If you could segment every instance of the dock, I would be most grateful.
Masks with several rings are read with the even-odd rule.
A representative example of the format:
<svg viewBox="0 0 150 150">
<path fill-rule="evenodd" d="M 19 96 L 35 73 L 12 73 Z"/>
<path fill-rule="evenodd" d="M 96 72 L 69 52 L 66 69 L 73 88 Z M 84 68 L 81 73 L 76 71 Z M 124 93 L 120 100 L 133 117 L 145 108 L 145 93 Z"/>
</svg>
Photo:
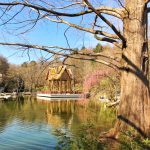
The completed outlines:
<svg viewBox="0 0 150 150">
<path fill-rule="evenodd" d="M 13 97 L 13 95 L 9 93 L 0 93 L 0 100 L 7 100 Z"/>
<path fill-rule="evenodd" d="M 37 96 L 37 98 L 41 98 L 39 99 L 44 98 L 52 98 L 61 99 L 65 99 L 72 98 L 70 99 L 74 98 L 72 99 L 78 99 L 83 97 L 85 95 L 81 94 L 50 94 L 38 93 Z"/>
</svg>

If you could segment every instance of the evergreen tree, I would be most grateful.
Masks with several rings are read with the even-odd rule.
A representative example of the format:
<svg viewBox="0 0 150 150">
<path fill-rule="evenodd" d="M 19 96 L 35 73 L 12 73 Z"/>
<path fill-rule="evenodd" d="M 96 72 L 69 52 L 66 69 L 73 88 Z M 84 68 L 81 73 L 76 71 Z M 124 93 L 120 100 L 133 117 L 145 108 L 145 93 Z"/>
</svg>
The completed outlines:
<svg viewBox="0 0 150 150">
<path fill-rule="evenodd" d="M 94 53 L 99 53 L 103 51 L 103 50 L 102 46 L 99 42 L 93 50 Z"/>
</svg>

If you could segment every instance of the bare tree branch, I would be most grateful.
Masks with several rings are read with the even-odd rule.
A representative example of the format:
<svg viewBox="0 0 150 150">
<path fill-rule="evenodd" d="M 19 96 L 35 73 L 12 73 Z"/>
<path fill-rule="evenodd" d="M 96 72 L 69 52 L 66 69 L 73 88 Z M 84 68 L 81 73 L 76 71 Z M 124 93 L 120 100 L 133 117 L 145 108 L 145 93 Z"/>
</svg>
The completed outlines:
<svg viewBox="0 0 150 150">
<path fill-rule="evenodd" d="M 147 8 L 147 13 L 150 13 L 150 7 Z"/>
<path fill-rule="evenodd" d="M 99 34 L 110 38 L 119 39 L 119 37 L 114 34 L 111 34 L 103 31 L 91 29 L 92 28 L 85 28 L 76 24 L 71 23 L 67 21 L 66 21 L 59 17 L 59 20 L 53 19 L 47 16 L 45 16 L 45 18 L 53 22 L 59 23 L 63 23 L 71 27 L 84 31 L 94 34 Z"/>
<path fill-rule="evenodd" d="M 84 4 L 81 2 L 77 2 L 70 4 L 60 7 L 55 7 L 52 9 L 63 9 L 74 6 L 80 4 Z"/>
<path fill-rule="evenodd" d="M 91 10 L 93 10 L 93 12 L 94 12 L 107 24 L 116 34 L 122 41 L 124 44 L 125 42 L 125 38 L 124 37 L 116 28 L 111 22 L 98 12 L 91 4 L 88 0 L 84 0 L 84 1 Z"/>
<path fill-rule="evenodd" d="M 94 36 L 97 40 L 102 41 L 108 42 L 112 44 L 121 49 L 121 44 L 119 44 L 117 40 L 105 37 L 100 37 L 95 34 L 95 36 Z"/>
<path fill-rule="evenodd" d="M 6 2 L 0 2 L 0 5 L 3 6 L 11 6 L 22 5 L 28 7 L 33 8 L 37 10 L 40 10 L 45 12 L 54 14 L 55 15 L 61 16 L 74 17 L 81 16 L 87 14 L 94 12 L 93 11 L 92 9 L 89 9 L 85 11 L 83 11 L 76 13 L 71 14 L 67 13 L 59 12 L 55 11 L 52 9 L 48 9 L 44 7 L 37 5 L 25 2 L 10 2 L 4 3 Z M 118 8 L 104 7 L 98 7 L 100 8 L 96 8 L 94 9 L 98 11 L 98 13 L 103 13 L 108 14 L 114 16 L 118 18 L 122 18 L 123 14 L 123 9 Z"/>
<path fill-rule="evenodd" d="M 2 26 L 6 24 L 12 20 L 20 13 L 21 13 L 21 10 L 22 12 L 25 7 L 24 5 L 21 9 L 10 18 L 6 21 L 1 24 L 0 25 L 1 26 Z M 3 13 L 1 17 L 4 15 Z M 4 13 L 5 13 L 5 12 L 4 11 Z"/>
<path fill-rule="evenodd" d="M 104 41 L 111 43 L 119 43 L 115 40 L 110 38 L 104 37 L 98 37 L 96 34 L 95 37 L 97 40 Z"/>
<path fill-rule="evenodd" d="M 48 49 L 51 48 L 57 48 L 55 47 L 59 48 L 57 46 L 53 46 L 49 47 L 45 46 L 33 45 L 18 43 L 14 43 L 0 42 L 0 45 L 9 46 L 18 46 L 23 48 L 27 48 L 28 50 L 31 49 L 35 49 L 42 50 L 49 53 L 56 55 L 58 55 L 69 58 L 78 59 L 86 60 L 91 61 L 97 62 L 105 65 L 115 69 L 119 69 L 119 66 L 111 61 L 103 60 L 98 59 L 94 57 L 95 55 L 94 54 L 93 57 L 89 57 L 90 56 L 92 56 L 92 55 L 85 54 L 81 53 L 73 54 L 75 53 L 70 54 L 66 54 L 62 52 L 58 52 L 53 50 Z M 59 47 L 60 49 L 65 50 L 67 49 L 60 47 Z M 87 56 L 88 56 L 88 57 L 84 57 L 82 57 L 82 55 Z M 100 54 L 98 55 L 96 56 L 100 56 Z M 74 51 L 73 48 L 72 51 Z M 77 55 L 78 54 L 79 54 L 81 55 Z M 68 50 L 70 50 L 69 48 Z M 111 60 L 111 57 L 110 58 Z"/>
<path fill-rule="evenodd" d="M 46 7 L 35 4 L 29 3 L 28 1 L 14 2 L 2 3 L 1 1 L 0 4 L 2 6 L 7 6 L 6 9 L 8 9 L 8 6 L 12 8 L 14 6 L 20 5 L 24 7 L 30 7 L 32 11 L 36 12 L 38 16 L 36 18 L 28 20 L 28 24 L 34 23 L 33 24 L 33 25 L 30 29 L 23 32 L 21 33 L 24 33 L 28 31 L 34 27 L 39 20 L 44 18 L 50 21 L 58 23 L 62 23 L 79 30 L 88 32 L 95 35 L 96 39 L 99 40 L 109 42 L 115 45 L 117 45 L 120 38 L 123 42 L 124 38 L 121 34 L 110 21 L 108 21 L 105 17 L 101 15 L 101 13 L 105 13 L 114 16 L 118 18 L 122 18 L 123 14 L 123 9 L 118 8 L 104 7 L 104 6 L 97 8 L 93 8 L 91 4 L 86 0 L 85 1 L 88 6 L 87 10 L 78 12 L 79 13 L 71 13 L 73 14 L 62 12 L 54 11 L 54 9 L 61 9 L 61 7 L 48 8 Z M 6 45 L 17 46 L 28 49 L 38 49 L 50 53 L 54 55 L 60 55 L 66 58 L 67 57 L 71 57 L 69 58 L 88 60 L 95 61 L 104 64 L 108 66 L 115 66 L 117 69 L 117 65 L 107 60 L 98 60 L 97 57 L 101 57 L 116 61 L 115 59 L 110 57 L 111 56 L 105 56 L 101 54 L 85 54 L 81 52 L 75 51 L 74 49 L 68 48 L 64 48 L 57 46 L 42 46 L 25 44 L 17 43 L 4 43 L 0 43 L 2 45 Z M 83 27 L 83 26 L 66 21 L 62 16 L 69 17 L 73 17 L 82 16 L 86 14 L 93 13 L 93 11 L 96 15 L 95 21 L 92 28 Z M 98 17 L 100 17 L 107 25 L 111 27 L 115 34 L 111 34 L 103 31 L 101 30 L 94 29 L 94 25 L 97 29 L 96 25 Z M 70 7 L 77 4 L 79 4 L 75 3 L 64 6 L 65 8 Z M 59 51 L 58 53 L 57 49 L 63 50 L 61 52 Z M 20 21 L 20 23 L 24 23 L 24 21 Z M 66 38 L 66 30 L 64 34 Z M 8 11 L 6 10 L 3 12 L 5 13 Z M 8 24 L 9 20 L 8 22 L 4 23 Z M 96 36 L 99 35 L 103 37 Z M 16 13 L 15 16 L 17 15 Z"/>
</svg>

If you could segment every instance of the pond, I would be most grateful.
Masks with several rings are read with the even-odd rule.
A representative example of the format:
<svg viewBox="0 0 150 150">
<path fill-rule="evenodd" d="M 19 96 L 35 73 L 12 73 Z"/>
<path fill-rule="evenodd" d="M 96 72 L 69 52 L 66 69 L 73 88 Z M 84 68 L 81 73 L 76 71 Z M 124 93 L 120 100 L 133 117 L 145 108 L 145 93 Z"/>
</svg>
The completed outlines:
<svg viewBox="0 0 150 150">
<path fill-rule="evenodd" d="M 90 121 L 93 123 L 98 125 L 100 131 L 105 131 L 112 127 L 114 123 L 114 112 L 106 111 L 99 106 L 95 103 L 91 103 L 91 105 L 85 106 L 81 106 L 78 101 L 72 100 L 67 100 L 59 101 L 61 100 L 49 101 L 38 100 L 30 97 L 23 98 L 23 97 L 15 100 L 9 101 L 0 101 L 0 150 L 14 150 L 12 149 L 19 150 L 51 150 L 55 149 L 59 144 L 59 138 L 55 131 L 59 129 L 68 131 L 68 134 L 72 134 L 74 137 L 78 135 L 81 125 L 89 122 Z"/>
</svg>

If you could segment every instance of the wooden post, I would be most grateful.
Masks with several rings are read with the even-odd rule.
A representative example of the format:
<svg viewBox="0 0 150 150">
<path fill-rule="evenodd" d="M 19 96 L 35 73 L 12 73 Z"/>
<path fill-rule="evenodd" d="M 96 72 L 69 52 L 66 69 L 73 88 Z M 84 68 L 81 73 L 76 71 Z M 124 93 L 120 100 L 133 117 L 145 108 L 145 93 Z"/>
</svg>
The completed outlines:
<svg viewBox="0 0 150 150">
<path fill-rule="evenodd" d="M 57 80 L 57 93 L 59 93 L 59 80 Z"/>
<path fill-rule="evenodd" d="M 55 80 L 55 93 L 57 93 L 57 80 Z"/>
<path fill-rule="evenodd" d="M 70 94 L 70 80 L 68 80 L 68 90 Z"/>
<path fill-rule="evenodd" d="M 56 80 L 56 93 L 58 93 L 59 89 L 58 80 Z"/>
<path fill-rule="evenodd" d="M 53 93 L 55 93 L 55 80 L 53 80 Z"/>
<path fill-rule="evenodd" d="M 68 91 L 70 94 L 70 80 L 68 80 Z"/>
<path fill-rule="evenodd" d="M 62 81 L 60 79 L 60 93 L 62 93 Z"/>
<path fill-rule="evenodd" d="M 51 81 L 49 79 L 48 83 L 49 82 L 48 84 L 50 92 L 51 92 Z"/>
<path fill-rule="evenodd" d="M 66 80 L 66 91 L 68 94 L 68 80 Z"/>
<path fill-rule="evenodd" d="M 75 79 L 73 79 L 73 87 L 75 90 Z M 72 91 L 75 92 L 75 91 L 76 90 Z"/>
<path fill-rule="evenodd" d="M 59 88 L 58 92 L 60 93 L 60 80 L 58 80 L 58 90 Z"/>
<path fill-rule="evenodd" d="M 63 92 L 63 81 L 61 81 L 61 82 L 62 94 Z"/>
<path fill-rule="evenodd" d="M 72 92 L 71 81 L 70 79 L 69 84 L 69 88 L 71 94 Z"/>
<path fill-rule="evenodd" d="M 50 85 L 50 92 L 52 92 L 52 81 L 51 80 L 49 81 Z"/>
<path fill-rule="evenodd" d="M 52 94 L 53 92 L 54 86 L 53 88 L 54 81 L 52 79 L 51 84 L 51 90 Z"/>
<path fill-rule="evenodd" d="M 64 81 L 64 93 L 66 93 L 66 81 Z"/>
<path fill-rule="evenodd" d="M 65 93 L 67 93 L 67 79 L 65 82 Z"/>
</svg>

